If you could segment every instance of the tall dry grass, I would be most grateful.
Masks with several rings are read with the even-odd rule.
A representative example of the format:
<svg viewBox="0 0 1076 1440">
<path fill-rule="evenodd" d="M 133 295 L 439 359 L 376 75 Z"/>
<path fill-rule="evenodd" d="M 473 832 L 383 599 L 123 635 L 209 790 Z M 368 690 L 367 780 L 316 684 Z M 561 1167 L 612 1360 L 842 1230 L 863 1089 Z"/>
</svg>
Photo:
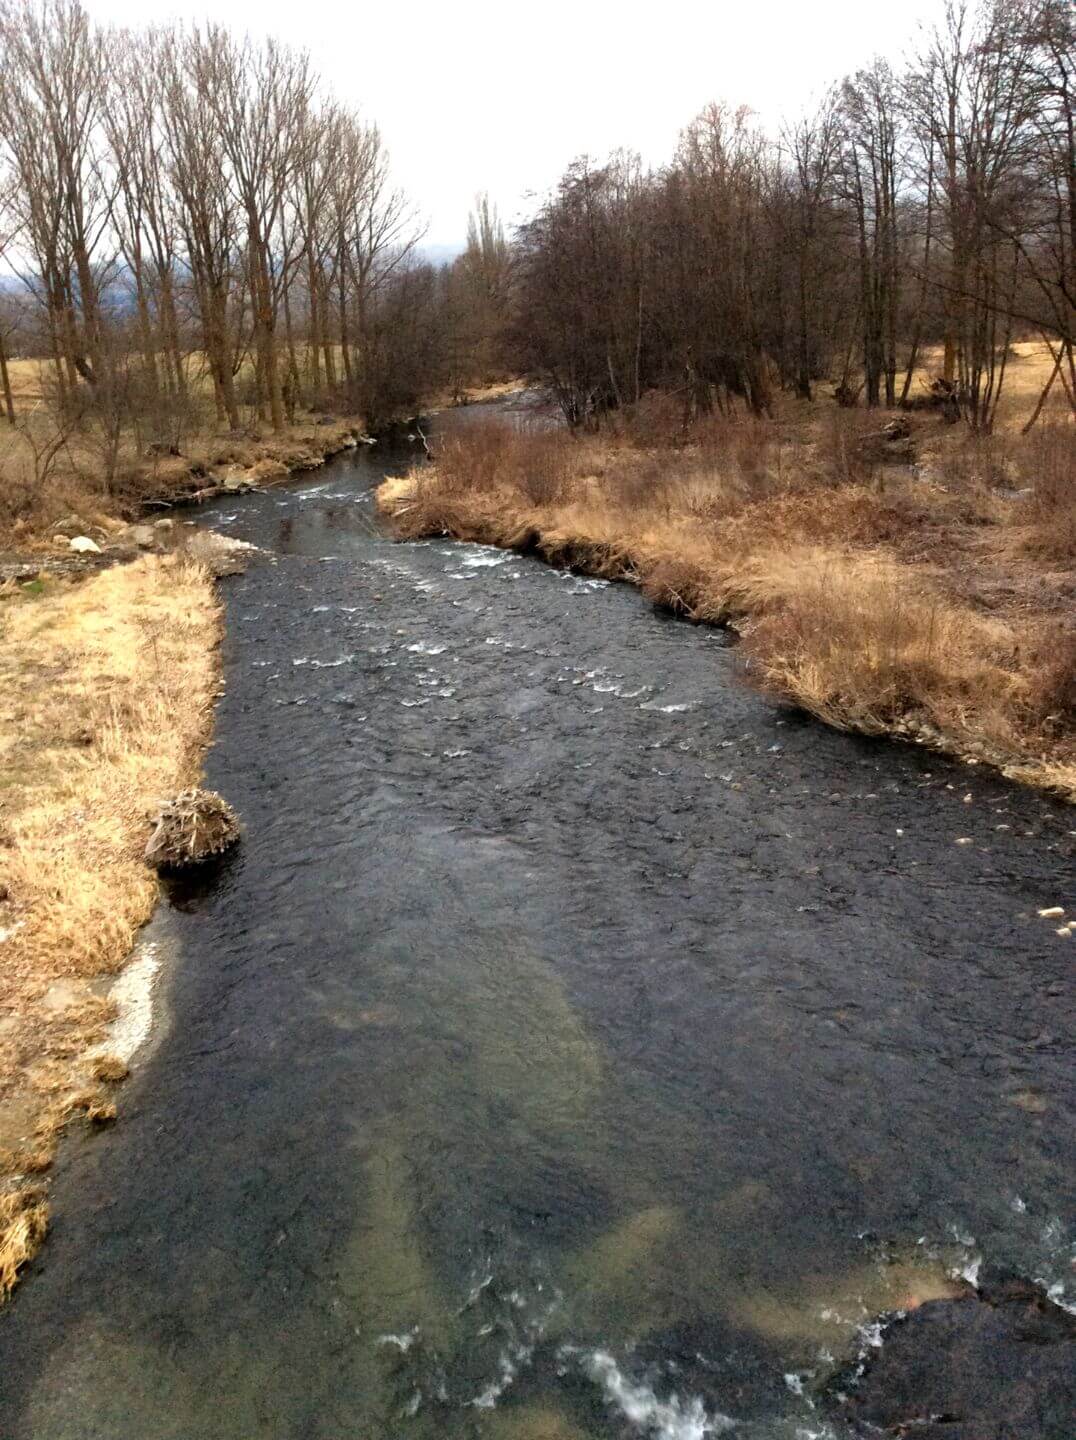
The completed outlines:
<svg viewBox="0 0 1076 1440">
<path fill-rule="evenodd" d="M 112 1073 L 86 1059 L 88 1048 L 104 1041 L 111 1007 L 89 983 L 120 968 L 156 899 L 157 882 L 142 859 L 150 811 L 160 799 L 195 778 L 210 724 L 218 673 L 219 608 L 207 572 L 182 559 L 147 557 L 74 586 L 57 582 L 10 588 L 0 597 L 0 1016 L 7 1021 L 0 1035 L 0 1297 L 11 1286 L 21 1250 L 41 1237 L 46 1213 L 28 1203 L 25 1190 L 5 1188 L 4 1177 L 46 1168 L 57 1128 L 75 1111 L 105 1120 L 114 1112 L 100 1085 Z"/>
<path fill-rule="evenodd" d="M 553 562 L 637 583 L 651 599 L 697 622 L 734 624 L 742 631 L 749 674 L 767 690 L 844 729 L 909 736 L 1011 769 L 1076 798 L 1076 745 L 1072 695 L 1076 680 L 1076 629 L 1063 597 L 1076 592 L 1076 575 L 1041 584 L 1043 558 L 1073 567 L 1067 527 L 1072 501 L 1074 427 L 1045 428 L 1028 446 L 1007 435 L 994 445 L 935 430 L 924 432 L 931 459 L 918 475 L 878 455 L 878 418 L 833 410 L 807 424 L 712 417 L 694 430 L 654 444 L 672 412 L 647 413 L 639 434 L 623 423 L 611 436 L 529 434 L 492 423 L 451 437 L 429 469 L 383 486 L 378 499 L 401 538 L 440 534 L 537 552 Z"/>
</svg>

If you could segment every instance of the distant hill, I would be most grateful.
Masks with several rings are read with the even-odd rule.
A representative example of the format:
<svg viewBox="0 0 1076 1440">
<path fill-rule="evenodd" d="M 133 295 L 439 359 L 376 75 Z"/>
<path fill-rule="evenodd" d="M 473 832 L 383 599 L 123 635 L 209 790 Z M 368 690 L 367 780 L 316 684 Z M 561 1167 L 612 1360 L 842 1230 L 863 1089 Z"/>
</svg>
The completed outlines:
<svg viewBox="0 0 1076 1440">
<path fill-rule="evenodd" d="M 417 247 L 418 257 L 423 261 L 432 265 L 439 266 L 451 264 L 465 250 L 466 246 L 464 241 L 445 243 L 431 243 L 423 244 Z"/>
</svg>

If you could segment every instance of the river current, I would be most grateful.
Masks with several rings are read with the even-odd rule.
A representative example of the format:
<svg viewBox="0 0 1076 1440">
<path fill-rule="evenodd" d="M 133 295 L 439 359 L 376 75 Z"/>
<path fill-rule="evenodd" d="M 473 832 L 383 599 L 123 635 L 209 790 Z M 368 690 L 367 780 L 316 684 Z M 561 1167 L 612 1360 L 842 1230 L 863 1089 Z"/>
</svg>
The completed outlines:
<svg viewBox="0 0 1076 1440">
<path fill-rule="evenodd" d="M 362 450 L 289 487 L 214 503 L 199 518 L 267 554 L 226 582 L 225 684 L 206 776 L 241 812 L 244 842 L 210 884 L 173 890 L 145 935 L 162 962 L 157 1031 L 121 1098 L 122 1121 L 111 1133 L 68 1141 L 57 1173 L 52 1237 L 0 1322 L 0 1433 L 12 1440 L 299 1440 L 421 1440 L 434 1436 L 526 1440 L 843 1437 L 842 1419 L 819 1411 L 818 1384 L 875 1338 L 874 1318 L 992 1270 L 1017 1270 L 1074 1303 L 1071 947 L 1039 913 L 1071 889 L 1076 820 L 1048 799 L 926 752 L 832 733 L 752 692 L 722 634 L 667 619 L 631 589 L 559 572 L 531 559 L 446 540 L 396 546 L 377 527 L 370 487 L 410 456 Z"/>
</svg>

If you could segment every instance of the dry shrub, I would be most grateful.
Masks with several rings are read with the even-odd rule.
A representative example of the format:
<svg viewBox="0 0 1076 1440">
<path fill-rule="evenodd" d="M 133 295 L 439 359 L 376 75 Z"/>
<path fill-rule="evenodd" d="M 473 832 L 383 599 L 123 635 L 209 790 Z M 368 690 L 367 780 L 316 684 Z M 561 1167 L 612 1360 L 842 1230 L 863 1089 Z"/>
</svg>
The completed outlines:
<svg viewBox="0 0 1076 1440">
<path fill-rule="evenodd" d="M 646 449 L 675 447 L 687 441 L 683 403 L 675 396 L 664 391 L 651 391 L 646 394 L 626 413 L 612 416 L 609 428 L 612 438 L 626 446 Z"/>
<path fill-rule="evenodd" d="M 145 847 L 145 860 L 160 869 L 181 868 L 202 863 L 220 855 L 239 839 L 240 831 L 238 820 L 230 805 L 217 792 L 196 788 L 188 788 L 164 803 L 156 816 L 155 827 Z"/>
<path fill-rule="evenodd" d="M 564 497 L 573 472 L 576 443 L 567 432 L 557 429 L 527 429 L 489 422 L 469 426 L 445 441 L 437 457 L 439 487 L 446 493 L 488 494 L 498 489 L 514 490 L 533 505 L 551 504 Z"/>
<path fill-rule="evenodd" d="M 1024 508 L 1030 530 L 1024 544 L 1026 552 L 1044 559 L 1068 562 L 1076 561 L 1076 425 L 1069 423 L 1042 425 L 1025 438 L 1020 463 L 1021 471 L 1033 491 Z"/>
<path fill-rule="evenodd" d="M 1026 660 L 1025 668 L 1030 680 L 1026 702 L 1027 720 L 1030 727 L 1040 729 L 1048 737 L 1072 737 L 1076 732 L 1076 630 L 1070 625 L 1059 624 L 1047 627 L 1036 645 L 1031 648 Z"/>
<path fill-rule="evenodd" d="M 862 439 L 874 423 L 872 418 L 857 410 L 835 407 L 825 412 L 819 429 L 816 452 L 823 476 L 836 484 L 855 485 L 869 484 L 876 479 L 878 466 L 876 461 L 870 458 L 865 449 Z"/>
</svg>

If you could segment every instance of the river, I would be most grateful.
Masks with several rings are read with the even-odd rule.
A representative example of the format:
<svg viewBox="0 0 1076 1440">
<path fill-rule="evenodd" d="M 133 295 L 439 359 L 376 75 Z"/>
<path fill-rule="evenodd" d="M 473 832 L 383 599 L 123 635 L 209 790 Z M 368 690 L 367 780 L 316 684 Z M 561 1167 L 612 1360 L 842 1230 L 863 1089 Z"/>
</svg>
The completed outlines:
<svg viewBox="0 0 1076 1440">
<path fill-rule="evenodd" d="M 874 1315 L 944 1290 L 949 1276 L 1015 1269 L 1072 1303 L 1071 947 L 1039 913 L 1071 889 L 1076 819 L 1046 798 L 918 749 L 845 737 L 774 705 L 745 686 L 725 636 L 663 617 L 631 589 L 557 572 L 532 559 L 445 541 L 395 546 L 377 529 L 370 487 L 409 456 L 362 449 L 299 483 L 206 507 L 205 521 L 270 553 L 226 583 L 225 685 L 206 776 L 242 813 L 245 840 L 211 884 L 174 889 L 146 933 L 163 963 L 156 1034 L 122 1095 L 119 1126 L 65 1143 L 54 1184 L 52 1236 L 0 1322 L 0 1433 L 12 1440 L 182 1440 L 658 1437 L 685 1440 L 726 1431 L 753 1440 L 845 1435 L 842 1419 L 819 1411 L 818 1380 L 869 1340 Z"/>
</svg>

